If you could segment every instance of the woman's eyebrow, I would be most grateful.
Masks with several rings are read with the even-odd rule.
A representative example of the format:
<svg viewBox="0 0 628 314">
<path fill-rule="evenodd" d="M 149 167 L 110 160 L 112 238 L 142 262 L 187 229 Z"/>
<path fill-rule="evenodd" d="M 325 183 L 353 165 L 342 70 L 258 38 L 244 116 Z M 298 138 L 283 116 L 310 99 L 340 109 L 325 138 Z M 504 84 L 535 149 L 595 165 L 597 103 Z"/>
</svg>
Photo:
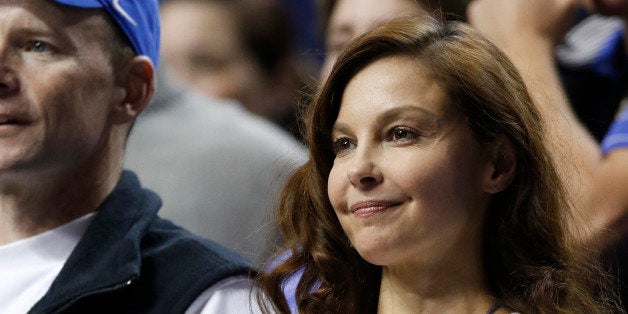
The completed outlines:
<svg viewBox="0 0 628 314">
<path fill-rule="evenodd" d="M 351 132 L 350 128 L 347 124 L 343 123 L 335 123 L 332 128 L 331 131 L 332 137 L 334 133 L 351 134 Z"/>
<path fill-rule="evenodd" d="M 415 105 L 405 105 L 398 107 L 392 108 L 380 114 L 376 119 L 376 123 L 380 125 L 387 124 L 391 122 L 410 115 L 414 117 L 419 116 L 429 125 L 433 126 L 433 129 L 439 129 L 445 121 L 445 115 L 440 115 L 422 107 L 419 107 Z M 332 136 L 337 133 L 350 135 L 353 134 L 349 125 L 342 122 L 337 122 L 332 126 L 331 133 Z"/>
<path fill-rule="evenodd" d="M 424 118 L 438 126 L 441 124 L 444 117 L 425 108 L 415 105 L 404 105 L 402 106 L 396 107 L 386 111 L 379 115 L 377 119 L 379 123 L 386 123 L 400 118 L 410 114 L 414 116 L 420 116 Z"/>
</svg>

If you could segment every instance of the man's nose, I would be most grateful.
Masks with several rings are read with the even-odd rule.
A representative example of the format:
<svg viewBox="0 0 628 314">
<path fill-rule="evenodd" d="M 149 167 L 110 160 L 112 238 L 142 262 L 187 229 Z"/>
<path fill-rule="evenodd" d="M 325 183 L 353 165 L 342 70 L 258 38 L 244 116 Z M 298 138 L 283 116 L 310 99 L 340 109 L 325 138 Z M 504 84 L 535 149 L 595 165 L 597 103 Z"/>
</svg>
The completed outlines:
<svg viewBox="0 0 628 314">
<path fill-rule="evenodd" d="M 18 78 L 16 73 L 15 66 L 15 60 L 11 57 L 11 53 L 7 48 L 5 44 L 0 42 L 0 96 L 5 97 L 15 93 L 19 90 L 20 86 Z"/>
</svg>

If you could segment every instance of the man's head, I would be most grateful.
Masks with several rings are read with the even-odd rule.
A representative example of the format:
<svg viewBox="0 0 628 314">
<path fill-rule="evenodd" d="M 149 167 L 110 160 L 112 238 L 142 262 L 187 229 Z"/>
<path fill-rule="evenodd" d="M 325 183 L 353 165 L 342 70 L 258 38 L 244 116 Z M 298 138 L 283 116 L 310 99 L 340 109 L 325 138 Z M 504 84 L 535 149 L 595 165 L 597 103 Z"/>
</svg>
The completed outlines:
<svg viewBox="0 0 628 314">
<path fill-rule="evenodd" d="M 63 0 L 64 4 L 59 4 L 57 0 L 0 0 L 0 110 L 0 174 L 8 174 L 14 171 L 65 169 L 99 164 L 103 158 L 119 159 L 131 124 L 148 103 L 154 90 L 154 64 L 158 52 L 156 46 L 152 50 L 136 43 L 132 32 L 126 29 L 118 21 L 116 26 L 111 21 L 117 21 L 109 9 L 124 12 L 136 22 L 140 21 L 124 3 L 133 3 L 136 10 L 141 10 L 154 0 L 75 1 Z M 129 55 L 126 59 L 114 57 L 116 49 L 111 49 L 111 44 L 116 42 L 118 25 L 131 42 L 136 53 Z M 85 6 L 103 4 L 105 9 Z M 158 28 L 151 34 L 158 34 Z"/>
</svg>

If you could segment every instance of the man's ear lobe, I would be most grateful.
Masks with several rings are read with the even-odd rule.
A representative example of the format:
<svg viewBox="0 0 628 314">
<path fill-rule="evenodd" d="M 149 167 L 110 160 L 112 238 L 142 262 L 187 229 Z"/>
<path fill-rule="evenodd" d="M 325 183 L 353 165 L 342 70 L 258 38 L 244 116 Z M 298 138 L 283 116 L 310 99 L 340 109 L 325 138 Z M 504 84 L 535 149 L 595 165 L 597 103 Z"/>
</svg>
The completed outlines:
<svg viewBox="0 0 628 314">
<path fill-rule="evenodd" d="M 124 90 L 124 97 L 122 101 L 116 105 L 112 113 L 114 123 L 126 123 L 131 122 L 143 111 L 150 101 L 155 91 L 155 76 L 153 64 L 147 56 L 136 56 L 125 65 L 118 75 L 118 80 L 119 84 Z"/>
<path fill-rule="evenodd" d="M 504 190 L 510 185 L 516 176 L 517 172 L 517 159 L 515 150 L 510 140 L 503 136 L 500 136 L 496 141 L 487 145 L 493 145 L 489 150 L 490 156 L 489 155 L 491 165 L 489 173 L 486 174 L 484 179 L 483 190 L 488 193 L 495 194 Z"/>
</svg>

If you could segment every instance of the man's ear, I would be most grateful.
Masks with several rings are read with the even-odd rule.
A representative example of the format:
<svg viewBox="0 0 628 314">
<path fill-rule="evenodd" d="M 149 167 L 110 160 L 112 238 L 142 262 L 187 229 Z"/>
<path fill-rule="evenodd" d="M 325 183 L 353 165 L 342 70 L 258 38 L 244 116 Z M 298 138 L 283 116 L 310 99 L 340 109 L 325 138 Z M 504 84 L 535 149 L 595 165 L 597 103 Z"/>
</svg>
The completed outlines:
<svg viewBox="0 0 628 314">
<path fill-rule="evenodd" d="M 124 89 L 125 95 L 122 101 L 117 104 L 112 112 L 113 122 L 119 124 L 133 122 L 138 115 L 144 110 L 150 101 L 155 91 L 155 69 L 150 59 L 145 56 L 136 56 L 127 63 L 118 75 L 117 80 L 118 84 Z"/>
<path fill-rule="evenodd" d="M 483 182 L 483 191 L 490 194 L 495 194 L 504 190 L 512 183 L 517 173 L 517 162 L 516 153 L 510 140 L 504 136 L 500 136 L 497 140 L 489 144 L 488 155 L 490 165 L 484 175 Z"/>
</svg>

